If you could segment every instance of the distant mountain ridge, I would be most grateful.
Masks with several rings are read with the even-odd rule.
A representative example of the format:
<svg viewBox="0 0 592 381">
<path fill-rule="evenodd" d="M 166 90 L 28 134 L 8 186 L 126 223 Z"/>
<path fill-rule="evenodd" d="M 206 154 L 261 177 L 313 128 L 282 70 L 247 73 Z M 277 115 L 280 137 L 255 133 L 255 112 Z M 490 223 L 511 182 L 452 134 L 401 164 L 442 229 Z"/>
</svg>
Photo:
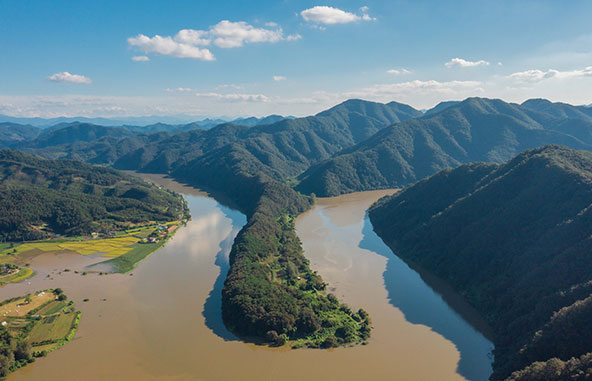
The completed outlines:
<svg viewBox="0 0 592 381">
<path fill-rule="evenodd" d="M 179 117 L 159 116 L 109 118 L 69 117 L 46 118 L 32 117 L 15 117 L 4 115 L 0 115 L 0 122 L 28 125 L 40 128 L 49 128 L 60 124 L 79 123 L 93 124 L 110 127 L 124 127 L 134 131 L 149 132 L 160 132 L 164 131 L 175 132 L 185 131 L 195 128 L 210 128 L 220 124 L 229 123 L 241 124 L 250 126 L 273 123 L 283 119 L 290 119 L 295 117 L 287 116 L 286 117 L 275 114 L 258 118 L 254 117 L 229 119 L 223 118 L 207 118 L 195 121 L 194 117 L 184 116 Z"/>
<path fill-rule="evenodd" d="M 352 99 L 309 117 L 288 119 L 275 115 L 259 119 L 255 118 L 239 119 L 239 124 L 227 123 L 208 128 L 192 123 L 185 125 L 171 125 L 160 123 L 145 127 L 130 126 L 111 127 L 82 123 L 61 124 L 41 131 L 35 139 L 14 137 L 6 146 L 49 157 L 79 159 L 93 163 L 114 165 L 118 168 L 150 172 L 188 174 L 199 170 L 203 174 L 222 166 L 238 166 L 253 173 L 263 173 L 277 180 L 286 181 L 298 177 L 300 191 L 325 196 L 357 191 L 408 185 L 441 169 L 475 161 L 501 162 L 526 149 L 553 143 L 566 145 L 578 149 L 589 149 L 592 145 L 592 109 L 538 99 L 529 100 L 520 105 L 494 99 L 470 98 L 463 101 L 442 102 L 424 114 L 408 105 L 392 102 L 386 104 Z"/>
<path fill-rule="evenodd" d="M 314 193 L 319 196 L 331 196 L 356 191 L 405 186 L 444 168 L 457 166 L 463 163 L 480 161 L 501 162 L 524 150 L 547 144 L 561 144 L 577 149 L 592 149 L 592 121 L 575 106 L 530 101 L 524 106 L 504 102 L 500 100 L 479 98 L 470 98 L 462 102 L 450 104 L 436 112 L 387 127 L 356 146 L 343 150 L 329 159 L 310 168 L 299 177 L 301 181 L 297 189 L 306 193 Z M 569 118 L 578 115 L 582 118 Z"/>
<path fill-rule="evenodd" d="M 353 100 L 345 102 L 317 115 L 303 118 L 285 119 L 272 124 L 256 126 L 250 128 L 226 124 L 207 131 L 197 131 L 176 135 L 168 139 L 129 153 L 115 163 L 116 168 L 129 169 L 133 168 L 148 171 L 156 170 L 166 172 L 183 167 L 182 173 L 191 173 L 198 167 L 201 173 L 207 172 L 206 168 L 220 167 L 222 162 L 238 164 L 244 170 L 248 168 L 251 174 L 261 172 L 275 179 L 286 179 L 299 174 L 314 162 L 327 158 L 342 148 L 348 147 L 368 137 L 388 125 L 422 113 L 407 106 L 393 102 L 388 104 Z"/>
</svg>

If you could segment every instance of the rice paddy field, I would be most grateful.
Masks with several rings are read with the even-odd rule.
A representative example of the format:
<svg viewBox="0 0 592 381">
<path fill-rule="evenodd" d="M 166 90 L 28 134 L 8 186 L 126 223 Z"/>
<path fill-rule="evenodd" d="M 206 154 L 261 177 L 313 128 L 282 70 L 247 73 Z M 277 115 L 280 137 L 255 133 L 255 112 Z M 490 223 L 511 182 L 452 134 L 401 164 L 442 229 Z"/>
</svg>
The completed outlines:
<svg viewBox="0 0 592 381">
<path fill-rule="evenodd" d="M 117 233 L 115 236 L 103 238 L 81 237 L 60 240 L 56 239 L 34 242 L 6 244 L 0 244 L 0 263 L 18 263 L 20 255 L 30 253 L 58 253 L 64 251 L 74 252 L 83 255 L 98 255 L 110 259 L 100 263 L 108 265 L 112 272 L 118 272 L 122 273 L 131 271 L 137 263 L 161 247 L 164 243 L 177 229 L 180 221 L 174 221 L 165 224 L 140 227 Z M 33 275 L 33 271 L 26 267 L 21 267 L 17 273 L 0 277 L 0 286 L 7 283 L 20 281 Z M 148 241 L 149 237 L 156 237 L 153 242 Z"/>
</svg>

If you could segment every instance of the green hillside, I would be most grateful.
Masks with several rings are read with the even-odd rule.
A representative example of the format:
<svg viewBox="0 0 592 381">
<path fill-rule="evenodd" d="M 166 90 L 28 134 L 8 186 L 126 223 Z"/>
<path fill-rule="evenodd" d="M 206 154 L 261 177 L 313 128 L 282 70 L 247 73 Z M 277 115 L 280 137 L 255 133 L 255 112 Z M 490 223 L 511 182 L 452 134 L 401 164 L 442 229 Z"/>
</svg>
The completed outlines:
<svg viewBox="0 0 592 381">
<path fill-rule="evenodd" d="M 343 150 L 330 159 L 312 167 L 299 177 L 301 181 L 297 189 L 305 193 L 314 193 L 318 196 L 329 196 L 356 191 L 405 186 L 447 167 L 455 167 L 463 163 L 474 162 L 501 162 L 525 150 L 547 144 L 561 144 L 577 149 L 592 149 L 592 123 L 578 119 L 558 119 L 554 116 L 526 109 L 521 106 L 491 99 L 470 98 L 460 103 L 451 105 L 439 112 L 391 126 L 380 131 L 368 139 L 353 147 Z"/>
<path fill-rule="evenodd" d="M 592 352 L 592 336 L 590 332 L 592 280 L 592 209 L 592 153 L 558 146 L 547 146 L 524 152 L 502 165 L 488 164 L 467 164 L 453 170 L 445 170 L 373 205 L 369 215 L 376 231 L 400 257 L 428 269 L 447 281 L 483 314 L 495 331 L 495 358 L 493 379 L 500 379 L 529 366 L 524 372 L 533 372 L 541 366 L 532 364 L 549 360 L 555 357 L 564 362 Z"/>
<path fill-rule="evenodd" d="M 146 223 L 150 221 L 171 221 L 176 219 L 183 209 L 182 199 L 177 195 L 111 169 L 93 166 L 76 161 L 62 160 L 49 160 L 15 151 L 1 150 L 0 158 L 0 240 L 5 241 L 32 240 L 47 238 L 59 234 L 71 236 L 122 229 L 130 224 Z"/>
</svg>

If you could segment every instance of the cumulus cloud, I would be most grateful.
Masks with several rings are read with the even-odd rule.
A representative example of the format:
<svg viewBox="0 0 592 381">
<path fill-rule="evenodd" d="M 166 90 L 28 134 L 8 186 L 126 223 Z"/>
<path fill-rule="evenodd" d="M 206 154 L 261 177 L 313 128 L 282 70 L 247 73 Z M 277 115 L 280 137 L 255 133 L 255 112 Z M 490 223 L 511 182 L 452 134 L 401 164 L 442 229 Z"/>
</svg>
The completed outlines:
<svg viewBox="0 0 592 381">
<path fill-rule="evenodd" d="M 68 72 L 59 72 L 47 77 L 48 80 L 56 82 L 78 83 L 79 84 L 89 84 L 93 82 L 90 78 L 83 75 L 72 74 Z"/>
<path fill-rule="evenodd" d="M 306 21 L 318 24 L 332 25 L 335 24 L 343 24 L 360 21 L 361 20 L 367 21 L 376 20 L 368 15 L 368 7 L 363 7 L 360 9 L 362 14 L 359 15 L 336 8 L 328 6 L 316 6 L 311 8 L 301 11 L 300 16 Z"/>
<path fill-rule="evenodd" d="M 128 44 L 131 46 L 137 47 L 145 53 L 152 53 L 172 56 L 180 58 L 189 58 L 207 61 L 215 60 L 214 56 L 209 49 L 203 49 L 196 46 L 174 40 L 171 36 L 164 37 L 157 35 L 153 37 L 149 37 L 140 33 L 138 36 L 128 38 Z"/>
<path fill-rule="evenodd" d="M 411 71 L 405 68 L 402 68 L 398 69 L 393 69 L 387 70 L 387 73 L 395 75 L 399 75 L 410 74 L 411 72 Z"/>
<path fill-rule="evenodd" d="M 242 21 L 238 22 L 233 22 L 226 20 L 221 21 L 210 29 L 210 33 L 214 38 L 214 44 L 222 48 L 230 48 L 239 47 L 246 43 L 268 42 L 273 43 L 280 41 L 284 39 L 283 32 L 281 28 L 274 29 L 256 28 Z"/>
<path fill-rule="evenodd" d="M 208 31 L 188 29 L 183 29 L 176 34 L 174 38 L 178 42 L 190 45 L 195 45 L 206 46 L 210 44 L 211 40 L 208 35 Z"/>
<path fill-rule="evenodd" d="M 147 56 L 133 56 L 131 59 L 136 62 L 143 62 L 148 61 L 151 59 Z"/>
<path fill-rule="evenodd" d="M 533 83 L 540 82 L 547 79 L 555 78 L 560 79 L 564 79 L 582 77 L 592 77 L 592 65 L 583 69 L 574 70 L 568 71 L 562 71 L 551 69 L 545 71 L 538 69 L 533 69 L 514 73 L 509 75 L 508 78 L 521 82 Z"/>
<path fill-rule="evenodd" d="M 266 23 L 267 28 L 257 28 L 243 21 L 234 22 L 227 20 L 223 20 L 206 30 L 182 29 L 174 36 L 159 36 L 149 37 L 143 34 L 128 38 L 128 44 L 141 50 L 145 53 L 151 53 L 182 58 L 191 58 L 206 61 L 211 61 L 215 60 L 213 53 L 206 47 L 212 44 L 221 48 L 236 48 L 248 43 L 260 43 L 264 42 L 273 43 L 281 41 L 293 41 L 301 39 L 300 34 L 284 35 L 283 29 L 274 23 Z"/>
<path fill-rule="evenodd" d="M 489 62 L 484 60 L 474 61 L 470 61 L 460 58 L 454 58 L 444 64 L 448 68 L 459 67 L 463 68 L 472 67 L 485 66 L 489 66 L 490 64 Z"/>
<path fill-rule="evenodd" d="M 273 80 L 276 81 L 283 81 L 287 79 L 285 76 L 278 75 L 274 75 L 276 76 L 273 76 Z"/>
</svg>

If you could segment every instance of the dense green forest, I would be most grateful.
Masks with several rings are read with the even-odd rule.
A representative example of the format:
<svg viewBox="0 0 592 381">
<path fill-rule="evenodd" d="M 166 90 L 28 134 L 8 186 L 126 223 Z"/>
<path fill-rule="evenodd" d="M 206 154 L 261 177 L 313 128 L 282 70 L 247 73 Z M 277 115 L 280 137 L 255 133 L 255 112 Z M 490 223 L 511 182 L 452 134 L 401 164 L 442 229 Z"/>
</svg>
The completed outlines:
<svg viewBox="0 0 592 381">
<path fill-rule="evenodd" d="M 109 168 L 97 167 L 75 161 L 63 160 L 49 160 L 12 150 L 1 150 L 0 158 L 0 240 L 5 241 L 36 240 L 53 236 L 59 234 L 72 236 L 123 229 L 130 224 L 140 224 L 152 221 L 171 221 L 177 219 L 183 208 L 183 202 L 180 196 Z"/>
<path fill-rule="evenodd" d="M 331 196 L 356 191 L 405 186 L 445 168 L 453 167 L 470 162 L 502 162 L 525 150 L 547 144 L 563 144 L 575 149 L 592 149 L 592 119 L 585 108 L 539 100 L 528 101 L 521 105 L 507 103 L 500 100 L 470 98 L 462 102 L 448 102 L 435 108 L 435 112 L 427 112 L 426 116 L 390 126 L 378 132 L 370 138 L 337 154 L 330 159 L 313 166 L 300 176 L 301 183 L 296 188 L 305 193 L 314 193 L 318 196 Z"/>
<path fill-rule="evenodd" d="M 217 167 L 212 165 L 199 169 L 190 167 L 174 172 L 175 177 L 191 184 L 207 184 L 208 188 L 229 198 L 247 215 L 248 221 L 236 238 L 230 254 L 231 267 L 223 288 L 222 315 L 227 327 L 240 336 L 264 341 L 274 345 L 283 345 L 287 340 L 296 341 L 292 346 L 329 347 L 364 341 L 370 334 L 370 323 L 368 315 L 362 310 L 355 312 L 340 303 L 335 297 L 324 292 L 325 286 L 320 276 L 310 270 L 308 260 L 304 257 L 300 242 L 295 232 L 293 218 L 311 207 L 313 200 L 296 192 L 288 186 L 262 174 L 250 175 L 242 157 L 234 161 L 228 162 L 216 160 Z"/>
<path fill-rule="evenodd" d="M 33 361 L 34 361 L 31 350 L 31 344 L 27 342 L 25 338 L 13 338 L 6 327 L 0 325 L 0 377 L 2 378 L 6 377 L 9 373 Z"/>
<path fill-rule="evenodd" d="M 369 212 L 375 230 L 400 257 L 430 270 L 447 281 L 483 314 L 495 331 L 495 355 L 493 379 L 503 379 L 515 372 L 512 379 L 565 379 L 573 375 L 590 373 L 592 298 L 592 208 L 592 153 L 553 145 L 526 151 L 502 165 L 490 164 L 467 164 L 453 170 L 444 170 L 407 188 L 396 195 L 379 200 Z"/>
<path fill-rule="evenodd" d="M 0 124 L 0 148 L 6 148 L 24 141 L 32 141 L 40 134 L 42 130 L 33 126 L 17 124 L 15 123 L 4 122 Z"/>
<path fill-rule="evenodd" d="M 220 125 L 206 131 L 191 131 L 149 144 L 137 150 L 128 153 L 116 161 L 114 167 L 121 169 L 135 169 L 148 172 L 163 172 L 172 171 L 194 160 L 207 160 L 205 156 L 217 157 L 224 156 L 226 161 L 237 155 L 249 155 L 250 165 L 280 181 L 295 177 L 315 162 L 329 157 L 338 151 L 366 139 L 381 129 L 393 123 L 419 116 L 420 112 L 408 106 L 393 102 L 385 105 L 378 103 L 355 100 L 350 100 L 314 116 L 295 119 L 285 119 L 273 124 L 250 127 L 228 124 Z"/>
</svg>

